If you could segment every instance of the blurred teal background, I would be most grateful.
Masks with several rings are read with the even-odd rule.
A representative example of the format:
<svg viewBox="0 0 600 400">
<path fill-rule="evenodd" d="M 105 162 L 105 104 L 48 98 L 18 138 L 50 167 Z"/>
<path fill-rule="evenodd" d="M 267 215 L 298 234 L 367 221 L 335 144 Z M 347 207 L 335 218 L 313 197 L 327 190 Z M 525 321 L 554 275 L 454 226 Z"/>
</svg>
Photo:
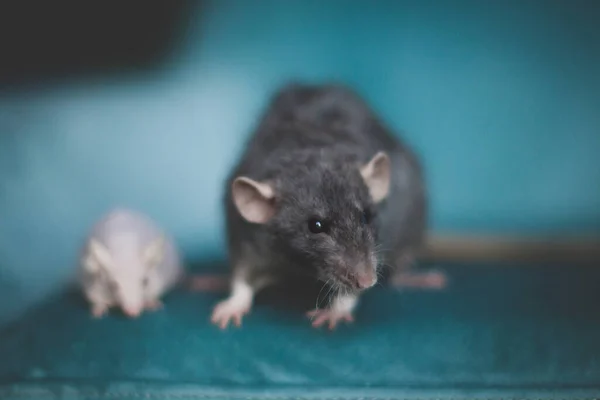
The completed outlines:
<svg viewBox="0 0 600 400">
<path fill-rule="evenodd" d="M 90 80 L 74 79 L 32 88 L 0 92 L 0 322 L 8 320 L 61 285 L 73 274 L 78 250 L 88 226 L 110 207 L 121 204 L 147 212 L 173 233 L 190 259 L 205 261 L 224 258 L 221 200 L 223 181 L 273 90 L 290 79 L 345 82 L 358 89 L 422 157 L 430 186 L 433 230 L 449 232 L 489 232 L 556 235 L 600 232 L 600 8 L 595 1 L 308 1 L 202 1 L 180 30 L 179 40 L 168 59 L 159 69 Z"/>
</svg>

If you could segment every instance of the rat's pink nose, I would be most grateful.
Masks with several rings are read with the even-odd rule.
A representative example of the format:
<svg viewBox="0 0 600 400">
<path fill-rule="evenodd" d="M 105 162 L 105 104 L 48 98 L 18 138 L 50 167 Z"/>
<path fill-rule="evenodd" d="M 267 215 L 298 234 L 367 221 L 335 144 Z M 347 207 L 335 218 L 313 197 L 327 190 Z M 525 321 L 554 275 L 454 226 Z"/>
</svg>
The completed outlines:
<svg viewBox="0 0 600 400">
<path fill-rule="evenodd" d="M 364 273 L 366 274 L 361 274 L 357 275 L 357 280 L 358 286 L 362 289 L 366 289 L 373 286 L 376 282 L 377 280 L 375 274 L 371 273 Z"/>
<path fill-rule="evenodd" d="M 126 315 L 132 318 L 138 317 L 140 315 L 141 311 L 139 308 L 129 307 L 124 307 L 124 311 Z"/>
</svg>

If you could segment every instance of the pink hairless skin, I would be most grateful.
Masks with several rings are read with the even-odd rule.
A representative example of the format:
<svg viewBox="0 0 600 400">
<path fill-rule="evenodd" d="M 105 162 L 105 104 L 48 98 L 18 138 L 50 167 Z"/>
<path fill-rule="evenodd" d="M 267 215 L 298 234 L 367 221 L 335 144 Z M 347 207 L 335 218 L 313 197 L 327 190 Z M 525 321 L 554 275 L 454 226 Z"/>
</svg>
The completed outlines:
<svg viewBox="0 0 600 400">
<path fill-rule="evenodd" d="M 82 252 L 80 267 L 80 277 L 84 294 L 90 304 L 92 316 L 98 318 L 107 313 L 110 307 L 119 307 L 127 317 L 135 318 L 141 315 L 144 310 L 157 310 L 162 308 L 161 296 L 174 287 L 183 276 L 183 270 L 177 250 L 173 242 L 150 218 L 136 211 L 124 209 L 115 209 L 103 216 L 92 228 Z"/>
</svg>

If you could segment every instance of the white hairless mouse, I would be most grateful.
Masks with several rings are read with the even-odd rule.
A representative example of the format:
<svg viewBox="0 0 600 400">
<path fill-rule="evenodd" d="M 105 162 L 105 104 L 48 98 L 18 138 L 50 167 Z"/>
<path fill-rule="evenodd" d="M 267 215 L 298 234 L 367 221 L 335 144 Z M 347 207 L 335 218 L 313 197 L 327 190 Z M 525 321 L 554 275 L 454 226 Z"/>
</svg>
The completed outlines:
<svg viewBox="0 0 600 400">
<path fill-rule="evenodd" d="M 161 296 L 176 285 L 183 276 L 183 270 L 177 248 L 172 240 L 148 216 L 136 211 L 125 209 L 114 209 L 102 217 L 92 228 L 82 252 L 80 267 L 82 288 L 85 296 L 90 303 L 93 316 L 100 317 L 106 313 L 110 307 L 120 307 L 124 313 L 130 317 L 137 317 L 145 310 L 154 310 L 162 307 Z"/>
</svg>

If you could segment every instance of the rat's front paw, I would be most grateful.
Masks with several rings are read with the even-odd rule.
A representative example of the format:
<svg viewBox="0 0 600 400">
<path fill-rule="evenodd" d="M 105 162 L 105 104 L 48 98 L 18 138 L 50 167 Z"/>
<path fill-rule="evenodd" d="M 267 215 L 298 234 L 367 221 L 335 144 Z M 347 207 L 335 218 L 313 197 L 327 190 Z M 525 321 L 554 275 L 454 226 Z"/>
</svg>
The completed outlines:
<svg viewBox="0 0 600 400">
<path fill-rule="evenodd" d="M 322 326 L 325 322 L 329 322 L 329 329 L 333 329 L 337 326 L 338 322 L 345 321 L 350 323 L 354 321 L 353 314 L 349 311 L 338 310 L 331 308 L 326 309 L 316 309 L 308 312 L 307 314 L 312 320 L 312 326 L 316 328 Z"/>
<path fill-rule="evenodd" d="M 241 326 L 242 317 L 249 312 L 249 305 L 235 300 L 231 298 L 218 303 L 215 307 L 212 314 L 211 321 L 222 329 L 225 329 L 228 325 L 230 320 L 233 320 L 236 326 Z"/>
<path fill-rule="evenodd" d="M 104 305 L 97 304 L 93 304 L 91 309 L 91 313 L 94 318 L 98 319 L 104 316 L 108 311 L 108 306 Z"/>
</svg>

